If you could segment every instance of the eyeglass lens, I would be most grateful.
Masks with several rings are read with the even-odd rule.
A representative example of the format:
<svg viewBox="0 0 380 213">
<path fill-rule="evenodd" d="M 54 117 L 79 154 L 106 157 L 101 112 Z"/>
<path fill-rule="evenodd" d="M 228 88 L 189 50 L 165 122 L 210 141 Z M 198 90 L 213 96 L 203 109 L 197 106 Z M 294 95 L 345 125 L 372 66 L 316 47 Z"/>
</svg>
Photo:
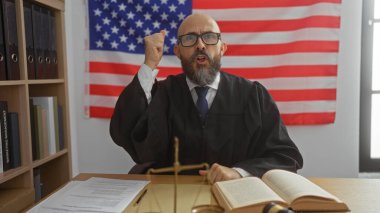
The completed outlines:
<svg viewBox="0 0 380 213">
<path fill-rule="evenodd" d="M 210 45 L 214 45 L 218 43 L 219 38 L 219 34 L 217 33 L 212 32 L 208 32 L 200 35 L 194 33 L 181 36 L 180 39 L 181 42 L 183 46 L 187 47 L 192 46 L 196 43 L 199 37 L 201 37 L 202 40 L 205 44 Z"/>
</svg>

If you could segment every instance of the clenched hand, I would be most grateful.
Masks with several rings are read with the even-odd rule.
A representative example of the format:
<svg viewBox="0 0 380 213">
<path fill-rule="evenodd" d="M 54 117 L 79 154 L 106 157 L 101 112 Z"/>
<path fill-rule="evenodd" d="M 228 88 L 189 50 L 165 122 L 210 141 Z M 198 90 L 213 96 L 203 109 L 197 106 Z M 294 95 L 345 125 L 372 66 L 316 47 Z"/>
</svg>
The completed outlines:
<svg viewBox="0 0 380 213">
<path fill-rule="evenodd" d="M 164 30 L 161 30 L 160 33 L 157 33 L 144 37 L 145 51 L 145 59 L 144 64 L 145 64 L 151 68 L 152 70 L 156 68 L 158 65 L 162 57 L 163 53 L 164 42 L 166 33 Z"/>
</svg>

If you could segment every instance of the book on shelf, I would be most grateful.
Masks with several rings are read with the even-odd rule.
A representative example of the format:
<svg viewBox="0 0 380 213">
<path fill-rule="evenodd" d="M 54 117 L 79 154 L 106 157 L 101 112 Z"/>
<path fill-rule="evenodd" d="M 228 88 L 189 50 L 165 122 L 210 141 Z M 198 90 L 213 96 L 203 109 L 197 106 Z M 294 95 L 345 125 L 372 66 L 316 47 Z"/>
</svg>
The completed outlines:
<svg viewBox="0 0 380 213">
<path fill-rule="evenodd" d="M 21 166 L 20 140 L 19 131 L 19 124 L 18 113 L 16 112 L 10 112 L 7 114 L 8 122 L 8 133 L 10 145 L 10 152 L 11 168 L 16 168 L 20 166 Z"/>
<path fill-rule="evenodd" d="M 2 139 L 3 135 L 2 130 L 3 127 L 1 126 L 3 126 L 1 120 L 0 122 L 0 173 L 4 172 L 3 161 L 3 155 L 2 142 L 3 144 Z M 1 113 L 2 104 L 3 104 L 0 100 L 0 111 Z"/>
<path fill-rule="evenodd" d="M 55 149 L 57 153 L 60 149 L 59 142 L 59 119 L 58 115 L 59 111 L 58 105 L 58 101 L 57 97 L 53 97 L 53 108 L 54 126 L 54 130 L 53 128 L 55 135 Z"/>
<path fill-rule="evenodd" d="M 32 140 L 32 152 L 33 160 L 37 160 L 41 158 L 40 149 L 39 142 L 40 144 L 39 135 L 39 131 L 38 124 L 39 126 L 38 117 L 38 107 L 41 107 L 39 106 L 31 105 L 31 112 L 30 110 L 31 118 L 31 122 Z M 32 104 L 32 99 L 31 102 Z"/>
<path fill-rule="evenodd" d="M 48 121 L 47 123 L 48 117 L 47 118 L 48 113 L 46 108 L 41 107 L 41 127 L 39 127 L 42 134 L 42 141 L 41 141 L 43 152 L 42 150 L 43 156 L 44 157 L 46 157 L 50 155 L 55 153 L 55 152 L 53 153 L 49 150 L 51 150 L 51 142 L 49 139 L 49 129 L 47 129 L 52 127 L 48 127 Z"/>
<path fill-rule="evenodd" d="M 35 152 L 36 150 L 35 156 L 37 157 L 33 160 L 38 160 L 43 158 L 45 157 L 44 148 L 44 143 L 46 143 L 46 141 L 44 141 L 44 132 L 46 132 L 46 129 L 45 131 L 43 130 L 42 119 L 42 107 L 38 105 L 34 105 L 33 108 L 33 112 L 34 122 L 33 122 L 35 133 L 35 142 L 34 146 L 36 147 Z"/>
<path fill-rule="evenodd" d="M 33 182 L 35 195 L 34 197 L 36 202 L 40 201 L 42 197 L 42 188 L 41 177 L 41 173 L 40 168 L 37 168 L 33 169 Z"/>
<path fill-rule="evenodd" d="M 341 211 L 343 212 L 350 211 L 347 205 L 338 198 L 302 176 L 288 171 L 275 169 L 265 173 L 261 179 L 257 177 L 249 177 L 227 181 L 217 182 L 212 186 L 212 190 L 219 204 L 224 208 L 226 212 L 242 213 L 249 212 L 262 212 L 264 207 L 269 203 L 273 202 L 300 212 L 309 211 L 317 212 L 328 211 Z"/>
<path fill-rule="evenodd" d="M 39 156 L 38 153 L 39 155 L 37 140 L 37 130 L 36 125 L 35 114 L 37 113 L 32 99 L 29 99 L 30 118 L 31 133 L 32 151 L 32 160 L 37 160 Z"/>
<path fill-rule="evenodd" d="M 0 101 L 0 173 L 17 167 L 21 165 L 21 163 L 19 133 L 18 113 L 14 112 L 8 112 L 8 106 L 6 101 Z"/>
<path fill-rule="evenodd" d="M 64 129 L 63 112 L 63 107 L 60 105 L 58 105 L 58 124 L 59 128 L 58 126 L 59 138 L 59 150 L 63 150 L 65 148 L 64 145 Z"/>
<path fill-rule="evenodd" d="M 11 168 L 10 145 L 8 133 L 8 123 L 7 118 L 8 110 L 8 106 L 6 101 L 0 101 L 0 121 L 1 125 L 0 127 L 1 135 L 0 140 L 2 156 L 2 167 L 1 172 L 7 171 Z"/>
</svg>

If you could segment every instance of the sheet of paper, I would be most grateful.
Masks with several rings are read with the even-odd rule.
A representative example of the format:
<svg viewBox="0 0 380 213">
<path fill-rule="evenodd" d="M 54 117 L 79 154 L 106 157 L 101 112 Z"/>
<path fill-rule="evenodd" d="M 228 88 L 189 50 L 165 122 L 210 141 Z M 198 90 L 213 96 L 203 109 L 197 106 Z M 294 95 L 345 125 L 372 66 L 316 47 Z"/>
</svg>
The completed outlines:
<svg viewBox="0 0 380 213">
<path fill-rule="evenodd" d="M 29 213 L 40 212 L 65 212 L 69 211 L 74 212 L 122 212 L 132 201 L 138 194 L 150 181 L 130 180 L 124 180 L 101 178 L 92 178 L 86 181 L 75 181 L 71 182 L 37 206 L 30 210 Z"/>
</svg>

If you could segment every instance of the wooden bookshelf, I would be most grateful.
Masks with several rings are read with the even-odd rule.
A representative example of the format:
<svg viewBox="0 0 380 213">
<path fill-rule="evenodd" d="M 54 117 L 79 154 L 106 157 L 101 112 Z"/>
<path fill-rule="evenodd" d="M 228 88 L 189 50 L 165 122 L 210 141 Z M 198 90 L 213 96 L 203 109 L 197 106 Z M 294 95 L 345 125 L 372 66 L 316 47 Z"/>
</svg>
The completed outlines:
<svg viewBox="0 0 380 213">
<path fill-rule="evenodd" d="M 25 32 L 23 7 L 25 0 L 15 0 L 16 6 L 16 19 L 18 34 L 18 43 L 20 76 L 20 80 L 8 80 L 0 81 L 0 101 L 8 101 L 8 112 L 17 112 L 19 117 L 20 144 L 21 158 L 21 166 L 7 171 L 0 174 L 0 212 L 19 212 L 29 207 L 35 203 L 34 196 L 34 177 L 33 173 L 36 168 L 39 169 L 41 181 L 44 185 L 43 189 L 42 198 L 71 180 L 72 175 L 69 116 L 68 79 L 67 74 L 64 12 L 65 0 L 35 0 L 29 2 L 43 6 L 48 8 L 54 12 L 56 27 L 56 41 L 58 68 L 58 79 L 28 79 L 26 48 L 26 37 Z M 32 146 L 32 131 L 29 102 L 29 98 L 35 96 L 57 96 L 58 104 L 62 106 L 63 114 L 64 149 L 38 160 L 33 161 Z"/>
</svg>

